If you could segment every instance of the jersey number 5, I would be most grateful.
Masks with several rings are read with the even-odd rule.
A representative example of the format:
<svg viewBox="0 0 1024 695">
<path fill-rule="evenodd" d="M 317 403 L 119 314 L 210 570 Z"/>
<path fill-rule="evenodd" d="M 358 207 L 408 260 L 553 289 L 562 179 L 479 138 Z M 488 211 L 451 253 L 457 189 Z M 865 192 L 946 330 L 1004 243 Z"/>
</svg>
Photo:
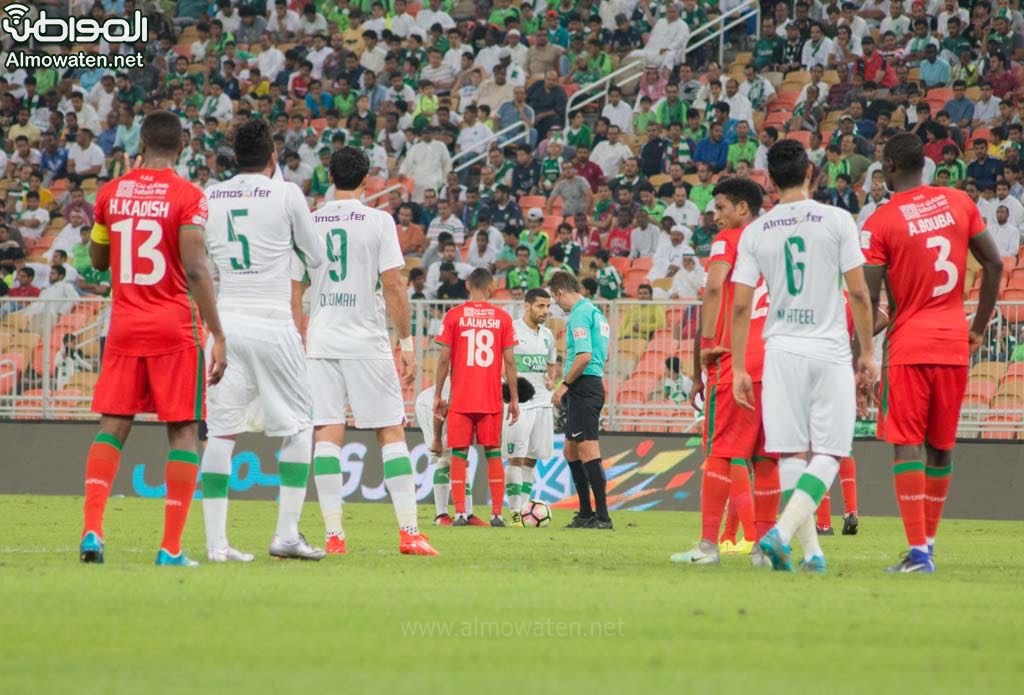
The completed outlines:
<svg viewBox="0 0 1024 695">
<path fill-rule="evenodd" d="M 946 278 L 943 283 L 934 287 L 932 293 L 932 297 L 938 297 L 948 293 L 954 289 L 959 279 L 959 273 L 956 265 L 949 260 L 951 249 L 950 241 L 946 237 L 940 236 L 934 236 L 927 239 L 926 246 L 930 248 L 938 248 L 938 254 L 934 266 L 935 272 L 946 273 Z"/>
<path fill-rule="evenodd" d="M 336 228 L 329 231 L 327 238 L 327 256 L 332 265 L 329 270 L 329 277 L 334 282 L 340 282 L 346 279 L 347 273 L 347 233 L 345 229 Z"/>
<path fill-rule="evenodd" d="M 239 218 L 243 218 L 248 216 L 248 209 L 234 209 L 230 211 L 228 219 L 228 239 L 230 243 L 239 244 L 241 252 L 241 257 L 234 256 L 230 259 L 230 263 L 233 270 L 247 270 L 251 267 L 249 244 L 247 237 L 243 234 L 238 233 L 235 227 L 235 220 Z"/>
<path fill-rule="evenodd" d="M 120 269 L 119 279 L 122 284 L 131 284 L 143 286 L 155 285 L 161 281 L 166 273 L 166 261 L 163 255 L 157 248 L 162 240 L 162 228 L 159 222 L 149 219 L 135 220 L 128 218 L 112 224 L 111 229 L 119 234 Z M 135 272 L 136 254 L 139 259 L 148 261 L 152 266 L 149 272 Z M 134 248 L 134 232 L 148 233 L 146 239 L 139 245 L 138 250 Z"/>
<path fill-rule="evenodd" d="M 492 331 L 484 329 L 469 329 L 462 334 L 467 342 L 467 350 L 466 367 L 490 367 L 494 361 L 494 349 L 495 337 Z"/>
</svg>

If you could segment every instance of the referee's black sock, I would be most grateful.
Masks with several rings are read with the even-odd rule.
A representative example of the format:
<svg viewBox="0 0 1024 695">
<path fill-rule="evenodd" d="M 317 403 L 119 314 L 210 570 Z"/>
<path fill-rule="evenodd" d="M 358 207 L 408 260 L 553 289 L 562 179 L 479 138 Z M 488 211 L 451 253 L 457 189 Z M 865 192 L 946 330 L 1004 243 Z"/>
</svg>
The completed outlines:
<svg viewBox="0 0 1024 695">
<path fill-rule="evenodd" d="M 593 492 L 596 509 L 596 513 L 599 520 L 604 521 L 609 521 L 606 497 L 606 477 L 601 458 L 597 458 L 582 464 Z"/>
<path fill-rule="evenodd" d="M 578 497 L 579 503 L 579 515 L 582 517 L 589 517 L 593 515 L 593 510 L 591 505 L 590 488 L 587 474 L 581 461 L 577 460 L 568 462 Z"/>
</svg>

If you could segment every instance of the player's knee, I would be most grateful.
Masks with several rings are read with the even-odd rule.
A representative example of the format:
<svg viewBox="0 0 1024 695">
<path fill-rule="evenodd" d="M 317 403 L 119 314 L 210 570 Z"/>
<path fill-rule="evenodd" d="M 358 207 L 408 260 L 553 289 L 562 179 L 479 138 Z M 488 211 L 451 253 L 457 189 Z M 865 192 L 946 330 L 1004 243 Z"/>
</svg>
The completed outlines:
<svg viewBox="0 0 1024 695">
<path fill-rule="evenodd" d="M 313 432 L 312 428 L 307 428 L 295 434 L 284 437 L 280 453 L 281 461 L 296 462 L 308 461 L 312 455 L 313 445 Z"/>
<path fill-rule="evenodd" d="M 379 446 L 383 446 L 396 443 L 405 442 L 405 438 L 404 427 L 400 424 L 392 426 L 384 427 L 377 430 L 376 434 Z"/>
<path fill-rule="evenodd" d="M 945 468 L 950 466 L 952 460 L 951 451 L 939 449 L 933 447 L 929 445 L 927 447 L 927 466 L 935 468 Z"/>
<path fill-rule="evenodd" d="M 924 446 L 919 445 L 896 445 L 894 448 L 894 456 L 897 461 L 925 461 L 925 456 Z"/>
</svg>

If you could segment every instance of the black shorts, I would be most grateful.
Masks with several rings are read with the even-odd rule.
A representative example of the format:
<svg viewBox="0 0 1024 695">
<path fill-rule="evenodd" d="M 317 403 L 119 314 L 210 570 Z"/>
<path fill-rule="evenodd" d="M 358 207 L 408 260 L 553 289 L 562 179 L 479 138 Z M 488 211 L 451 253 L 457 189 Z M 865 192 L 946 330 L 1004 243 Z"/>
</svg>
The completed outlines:
<svg viewBox="0 0 1024 695">
<path fill-rule="evenodd" d="M 599 428 L 601 412 L 605 401 L 605 393 L 603 380 L 598 377 L 586 375 L 577 379 L 569 388 L 565 396 L 567 413 L 564 432 L 567 440 L 576 442 L 589 441 L 597 441 L 599 437 Z"/>
</svg>

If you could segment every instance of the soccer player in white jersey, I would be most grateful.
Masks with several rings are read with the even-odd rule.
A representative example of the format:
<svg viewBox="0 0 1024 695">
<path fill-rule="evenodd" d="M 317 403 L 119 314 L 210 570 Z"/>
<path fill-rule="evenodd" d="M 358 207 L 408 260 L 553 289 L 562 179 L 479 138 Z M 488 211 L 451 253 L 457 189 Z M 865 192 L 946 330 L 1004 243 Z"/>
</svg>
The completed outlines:
<svg viewBox="0 0 1024 695">
<path fill-rule="evenodd" d="M 313 397 L 314 451 L 314 475 L 327 533 L 327 553 L 346 553 L 342 516 L 341 450 L 349 407 L 358 428 L 375 430 L 383 461 L 384 483 L 390 494 L 400 529 L 400 553 L 416 555 L 437 555 L 418 528 L 414 474 L 404 433 L 405 415 L 402 391 L 386 323 L 389 316 L 399 336 L 404 381 L 409 384 L 416 374 L 406 283 L 401 274 L 405 264 L 393 218 L 387 213 L 364 205 L 359 201 L 370 165 L 364 151 L 346 146 L 331 154 L 330 173 L 336 190 L 334 198 L 313 214 L 314 228 L 326 247 L 328 262 L 311 274 L 311 313 L 307 337 L 307 358 Z"/>
<path fill-rule="evenodd" d="M 236 436 L 252 428 L 248 414 L 255 406 L 261 410 L 266 435 L 284 437 L 280 452 L 280 493 L 277 529 L 269 550 L 271 556 L 319 561 L 325 551 L 309 546 L 298 530 L 311 462 L 313 429 L 311 396 L 302 343 L 288 299 L 293 249 L 301 253 L 307 267 L 314 271 L 327 261 L 302 192 L 293 184 L 270 178 L 276 164 L 269 128 L 263 122 L 252 120 L 238 127 L 234 142 L 240 174 L 206 190 L 210 216 L 207 226 L 207 243 L 220 277 L 218 307 L 228 339 L 229 365 L 221 382 L 210 387 L 208 394 L 208 443 L 201 461 L 203 504 L 209 560 L 250 562 L 254 556 L 231 548 L 226 537 L 227 495 Z"/>
<path fill-rule="evenodd" d="M 779 194 L 779 202 L 770 212 L 748 225 L 742 235 L 734 274 L 735 292 L 732 321 L 733 392 L 737 404 L 753 408 L 753 389 L 745 358 L 754 290 L 763 275 L 772 305 L 763 333 L 766 347 L 763 381 L 763 417 L 767 451 L 778 454 L 784 509 L 777 523 L 758 543 L 776 570 L 792 570 L 790 541 L 796 536 L 803 552 L 802 570 L 824 573 L 825 559 L 817 539 L 814 513 L 838 472 L 839 460 L 851 452 L 856 413 L 856 387 L 840 277 L 846 281 L 860 351 L 856 379 L 864 386 L 877 380 L 878 368 L 874 362 L 870 295 L 865 281 L 858 229 L 848 212 L 812 201 L 808 192 L 813 169 L 802 144 L 786 138 L 773 145 L 768 154 L 769 174 Z"/>
<path fill-rule="evenodd" d="M 512 322 L 517 342 L 514 352 L 518 373 L 533 385 L 536 394 L 530 400 L 522 403 L 520 419 L 508 427 L 506 438 L 506 450 L 509 460 L 506 493 L 511 511 L 513 526 L 521 522 L 521 508 L 529 501 L 533 487 L 536 461 L 550 458 L 553 449 L 554 425 L 551 391 L 556 375 L 557 349 L 554 335 L 545 325 L 550 312 L 550 296 L 547 291 L 538 288 L 529 290 L 525 296 L 525 309 L 523 317 Z"/>
<path fill-rule="evenodd" d="M 446 420 L 441 417 L 435 417 L 434 405 L 435 397 L 435 386 L 431 385 L 417 396 L 415 403 L 415 417 L 430 455 L 430 465 L 434 467 L 433 480 L 433 492 L 436 514 L 433 525 L 440 526 L 452 526 L 453 519 L 449 513 L 451 448 L 447 446 L 446 439 L 447 433 Z M 472 481 L 467 475 L 466 486 L 466 506 L 468 515 L 473 518 Z M 442 390 L 442 397 L 446 402 L 450 396 L 450 380 L 447 380 Z M 481 520 L 480 525 L 488 525 Z"/>
</svg>

